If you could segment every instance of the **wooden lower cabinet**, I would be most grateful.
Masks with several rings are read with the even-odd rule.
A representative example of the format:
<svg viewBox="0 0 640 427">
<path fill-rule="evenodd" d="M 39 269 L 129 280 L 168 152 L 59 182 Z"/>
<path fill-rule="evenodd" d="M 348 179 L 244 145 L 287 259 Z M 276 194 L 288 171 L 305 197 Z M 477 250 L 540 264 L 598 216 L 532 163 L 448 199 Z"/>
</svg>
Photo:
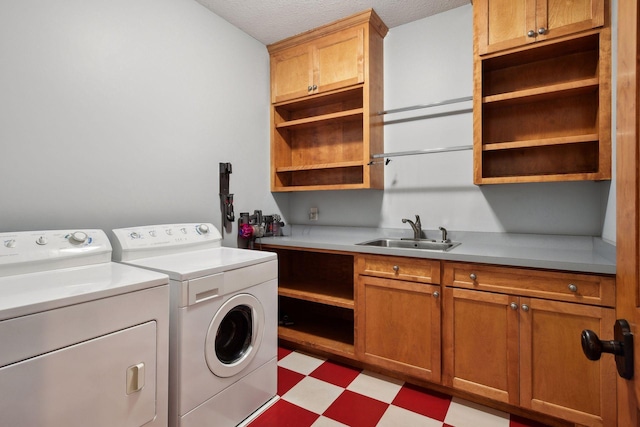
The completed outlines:
<svg viewBox="0 0 640 427">
<path fill-rule="evenodd" d="M 446 287 L 444 291 L 443 324 L 443 384 L 461 390 L 506 403 L 519 406 L 586 426 L 615 426 L 616 390 L 615 363 L 609 354 L 596 362 L 588 360 L 582 352 L 579 338 L 583 329 L 592 329 L 602 339 L 611 340 L 615 314 L 614 308 L 521 296 L 512 294 Z"/>
<path fill-rule="evenodd" d="M 616 425 L 616 370 L 613 356 L 605 353 L 600 361 L 589 361 L 582 352 L 580 338 L 582 330 L 591 329 L 603 340 L 613 340 L 615 281 L 613 276 L 552 271 L 492 265 L 263 245 L 263 249 L 277 252 L 279 261 L 280 326 L 279 337 L 281 341 L 307 351 L 336 356 L 342 361 L 349 361 L 407 379 L 413 378 L 419 383 L 429 382 L 469 396 L 474 395 L 485 403 L 490 400 L 570 422 L 580 426 L 607 427 Z"/>
<path fill-rule="evenodd" d="M 441 375 L 441 306 L 440 265 L 439 261 L 411 258 L 371 255 L 358 255 L 355 262 L 356 282 L 356 355 L 360 360 L 377 366 L 421 379 L 439 383 Z"/>
<path fill-rule="evenodd" d="M 440 346 L 441 339 L 440 326 L 441 313 L 440 286 L 434 285 L 364 276 L 360 276 L 356 294 L 356 324 L 358 340 L 356 347 L 356 354 L 361 360 L 388 369 L 433 382 L 439 382 L 441 369 Z"/>
</svg>

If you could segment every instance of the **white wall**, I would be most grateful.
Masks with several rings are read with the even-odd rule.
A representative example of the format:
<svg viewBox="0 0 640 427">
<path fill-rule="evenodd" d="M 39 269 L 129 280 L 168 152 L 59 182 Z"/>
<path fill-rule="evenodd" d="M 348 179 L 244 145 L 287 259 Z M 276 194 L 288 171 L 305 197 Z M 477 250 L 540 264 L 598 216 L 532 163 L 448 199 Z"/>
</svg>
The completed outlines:
<svg viewBox="0 0 640 427">
<path fill-rule="evenodd" d="M 601 235 L 615 241 L 615 199 L 609 183 L 521 184 L 477 187 L 472 184 L 472 151 L 396 158 L 386 167 L 385 191 L 344 191 L 273 194 L 269 193 L 269 73 L 267 48 L 192 0 L 23 0 L 0 3 L 0 231 L 70 228 L 112 228 L 143 224 L 201 221 L 221 223 L 218 190 L 218 162 L 232 162 L 231 190 L 235 195 L 235 216 L 242 212 L 282 213 L 287 223 L 305 224 L 309 207 L 320 208 L 319 225 L 357 225 L 402 228 L 400 218 L 421 214 L 426 230 L 443 225 L 452 230 L 530 232 Z M 385 109 L 390 109 L 472 95 L 472 6 L 466 6 L 390 30 L 385 40 Z M 466 113 L 433 119 L 411 120 L 385 126 L 385 152 L 472 144 L 472 114 Z M 432 111 L 420 110 L 386 117 L 388 121 L 419 116 Z M 226 245 L 235 245 L 235 227 L 225 237 Z M 469 108 L 469 103 L 452 107 Z"/>
<path fill-rule="evenodd" d="M 453 230 L 592 235 L 601 236 L 606 217 L 610 230 L 612 216 L 615 231 L 615 207 L 608 205 L 610 183 L 585 182 L 475 186 L 472 182 L 472 150 L 394 158 L 385 170 L 385 191 L 312 192 L 291 194 L 289 222 L 301 224 L 313 223 L 308 220 L 309 207 L 319 207 L 318 225 L 359 225 L 390 228 L 404 228 L 401 218 L 420 214 L 424 229 L 436 229 L 441 225 Z M 472 37 L 472 6 L 468 5 L 431 17 L 391 29 L 384 42 L 384 68 L 385 110 L 435 102 L 472 95 L 473 64 Z M 385 121 L 400 121 L 385 125 L 385 152 L 397 152 L 440 147 L 472 145 L 472 112 L 428 119 L 418 119 L 426 114 L 471 108 L 471 102 L 456 105 L 385 116 Z M 615 232 L 608 238 L 615 241 Z"/>
<path fill-rule="evenodd" d="M 219 181 L 219 162 L 232 162 L 231 192 L 235 193 L 235 213 L 260 208 L 273 212 L 276 206 L 269 192 L 268 172 L 269 82 L 268 53 L 263 45 L 192 0 L 22 0 L 0 2 L 0 221 L 0 231 L 70 228 L 112 228 L 144 224 L 209 221 L 220 226 Z M 226 238 L 225 244 L 235 245 L 235 234 Z"/>
</svg>

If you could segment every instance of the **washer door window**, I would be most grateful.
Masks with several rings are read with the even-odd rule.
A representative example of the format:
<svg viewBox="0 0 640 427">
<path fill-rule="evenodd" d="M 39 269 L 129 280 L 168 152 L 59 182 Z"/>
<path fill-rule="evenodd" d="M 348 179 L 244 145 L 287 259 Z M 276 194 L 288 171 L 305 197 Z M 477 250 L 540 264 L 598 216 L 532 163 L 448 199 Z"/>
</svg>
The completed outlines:
<svg viewBox="0 0 640 427">
<path fill-rule="evenodd" d="M 208 367 L 218 377 L 228 377 L 236 375 L 248 366 L 256 355 L 262 339 L 264 326 L 264 311 L 262 306 L 256 298 L 248 294 L 240 294 L 234 296 L 224 303 L 215 315 L 209 327 L 205 344 L 205 355 Z"/>
</svg>

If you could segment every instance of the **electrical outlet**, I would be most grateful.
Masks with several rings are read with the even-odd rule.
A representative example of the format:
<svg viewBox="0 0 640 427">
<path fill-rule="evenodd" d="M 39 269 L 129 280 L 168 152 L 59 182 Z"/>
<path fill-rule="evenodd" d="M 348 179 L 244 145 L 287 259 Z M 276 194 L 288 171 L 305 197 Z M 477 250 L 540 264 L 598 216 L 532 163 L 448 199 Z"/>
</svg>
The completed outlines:
<svg viewBox="0 0 640 427">
<path fill-rule="evenodd" d="M 314 207 L 311 207 L 309 211 L 309 220 L 313 221 L 317 221 L 318 219 L 318 208 Z"/>
</svg>

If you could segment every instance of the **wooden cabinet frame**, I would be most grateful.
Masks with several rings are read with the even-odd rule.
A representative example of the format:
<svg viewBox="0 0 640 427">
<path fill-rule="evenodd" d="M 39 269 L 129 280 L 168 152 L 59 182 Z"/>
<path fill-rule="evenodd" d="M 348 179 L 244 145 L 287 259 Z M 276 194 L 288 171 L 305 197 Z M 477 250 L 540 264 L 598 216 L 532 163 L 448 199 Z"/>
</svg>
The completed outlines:
<svg viewBox="0 0 640 427">
<path fill-rule="evenodd" d="M 581 329 L 592 329 L 603 340 L 613 339 L 612 326 L 615 320 L 615 280 L 613 276 L 366 254 L 262 244 L 262 249 L 277 252 L 279 261 L 280 316 L 291 314 L 292 325 L 279 325 L 279 340 L 294 347 L 347 361 L 421 383 L 427 382 L 466 394 L 476 395 L 481 401 L 509 405 L 540 416 L 564 419 L 586 426 L 605 427 L 615 424 L 615 365 L 610 354 L 594 363 L 583 356 L 579 341 Z"/>
<path fill-rule="evenodd" d="M 611 360 L 589 361 L 584 357 L 580 344 L 580 334 L 583 329 L 592 329 L 604 340 L 612 339 L 611 327 L 615 320 L 614 299 L 615 293 L 614 278 L 605 276 L 459 263 L 446 263 L 443 272 L 444 298 L 443 321 L 443 383 L 448 386 L 495 400 L 575 422 L 587 426 L 601 427 L 615 425 L 615 365 Z"/>
<path fill-rule="evenodd" d="M 383 151 L 382 117 L 376 113 L 383 110 L 383 38 L 389 30 L 372 9 L 329 25 L 268 46 L 271 57 L 271 192 L 358 189 L 384 189 L 384 167 L 379 164 L 370 164 L 372 154 Z"/>
<path fill-rule="evenodd" d="M 480 55 L 492 53 L 508 49 L 520 47 L 530 44 L 597 28 L 603 26 L 605 22 L 605 0 L 583 0 L 571 2 L 557 2 L 553 3 L 546 0 L 476 0 L 474 4 L 474 22 L 477 35 L 478 51 Z M 541 28 L 545 31 L 541 34 L 537 31 Z M 533 30 L 532 36 L 528 33 Z"/>
<path fill-rule="evenodd" d="M 482 36 L 476 24 L 474 52 L 474 184 L 591 180 L 606 180 L 611 178 L 611 32 L 608 13 L 602 13 L 604 21 L 602 28 L 577 32 L 578 26 L 566 34 L 529 45 L 481 56 Z M 609 0 L 597 0 L 598 7 L 609 7 Z M 484 2 L 474 4 L 475 14 L 479 13 Z"/>
</svg>

